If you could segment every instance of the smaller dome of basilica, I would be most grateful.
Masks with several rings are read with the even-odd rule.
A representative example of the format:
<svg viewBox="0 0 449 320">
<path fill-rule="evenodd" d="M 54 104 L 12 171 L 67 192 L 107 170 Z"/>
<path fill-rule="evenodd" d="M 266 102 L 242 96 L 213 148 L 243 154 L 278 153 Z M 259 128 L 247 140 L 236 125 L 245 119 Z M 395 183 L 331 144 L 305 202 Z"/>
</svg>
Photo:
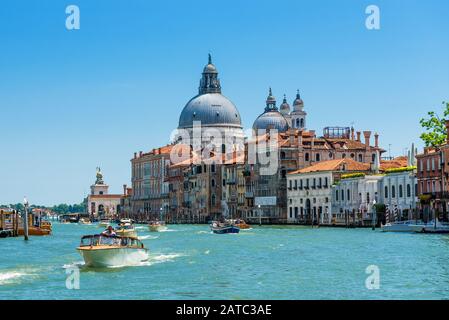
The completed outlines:
<svg viewBox="0 0 449 320">
<path fill-rule="evenodd" d="M 277 132 L 286 132 L 288 129 L 288 123 L 284 116 L 279 112 L 276 106 L 276 98 L 272 95 L 272 91 L 270 87 L 268 97 L 267 97 L 265 110 L 255 121 L 253 125 L 253 130 L 257 132 L 259 130 L 269 130 L 274 129 L 279 131 Z"/>
</svg>

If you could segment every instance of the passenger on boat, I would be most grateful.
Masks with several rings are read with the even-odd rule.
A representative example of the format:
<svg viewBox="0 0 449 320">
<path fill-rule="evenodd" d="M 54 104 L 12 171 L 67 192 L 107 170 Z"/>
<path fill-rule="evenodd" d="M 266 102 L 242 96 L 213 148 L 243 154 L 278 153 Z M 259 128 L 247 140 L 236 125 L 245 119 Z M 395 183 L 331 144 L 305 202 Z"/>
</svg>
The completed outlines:
<svg viewBox="0 0 449 320">
<path fill-rule="evenodd" d="M 108 226 L 108 227 L 104 232 L 103 230 L 102 235 L 109 236 L 116 236 L 116 234 L 114 228 L 112 226 Z"/>
</svg>

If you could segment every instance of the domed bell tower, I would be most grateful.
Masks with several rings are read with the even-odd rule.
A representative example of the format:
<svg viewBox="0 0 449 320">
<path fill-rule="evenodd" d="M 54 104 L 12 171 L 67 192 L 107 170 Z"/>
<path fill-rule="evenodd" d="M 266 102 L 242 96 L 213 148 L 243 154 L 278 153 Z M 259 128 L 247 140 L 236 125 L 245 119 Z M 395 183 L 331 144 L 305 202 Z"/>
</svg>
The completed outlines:
<svg viewBox="0 0 449 320">
<path fill-rule="evenodd" d="M 306 117 L 307 113 L 304 110 L 304 103 L 300 96 L 299 91 L 298 89 L 296 96 L 296 97 L 293 103 L 293 110 L 290 115 L 291 117 L 291 123 L 293 128 L 296 129 L 305 130 L 306 128 Z"/>
<path fill-rule="evenodd" d="M 201 80 L 200 79 L 199 93 L 200 95 L 210 93 L 221 93 L 221 86 L 220 81 L 218 78 L 218 72 L 216 68 L 212 63 L 211 53 L 208 56 L 208 64 L 204 67 Z"/>
</svg>

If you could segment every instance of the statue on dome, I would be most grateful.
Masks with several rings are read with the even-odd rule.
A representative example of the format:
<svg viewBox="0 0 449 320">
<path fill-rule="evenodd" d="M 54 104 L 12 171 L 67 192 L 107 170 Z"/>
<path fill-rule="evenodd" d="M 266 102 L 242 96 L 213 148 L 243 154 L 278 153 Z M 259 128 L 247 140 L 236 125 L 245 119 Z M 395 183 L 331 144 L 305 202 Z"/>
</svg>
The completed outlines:
<svg viewBox="0 0 449 320">
<path fill-rule="evenodd" d="M 95 184 L 97 185 L 101 185 L 104 184 L 103 177 L 103 173 L 102 175 L 100 167 L 97 167 L 96 180 Z"/>
</svg>

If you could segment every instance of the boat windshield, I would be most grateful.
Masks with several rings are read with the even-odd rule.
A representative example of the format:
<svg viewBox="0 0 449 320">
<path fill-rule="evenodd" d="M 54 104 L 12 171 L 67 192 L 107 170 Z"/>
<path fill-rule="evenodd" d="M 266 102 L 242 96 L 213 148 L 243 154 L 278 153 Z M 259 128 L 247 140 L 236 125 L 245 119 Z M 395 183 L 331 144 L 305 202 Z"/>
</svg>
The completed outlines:
<svg viewBox="0 0 449 320">
<path fill-rule="evenodd" d="M 80 246 L 97 246 L 101 245 L 105 246 L 109 245 L 110 246 L 114 246 L 112 245 L 118 246 L 137 247 L 142 248 L 144 247 L 142 242 L 136 238 L 124 237 L 111 236 L 97 235 L 87 236 L 82 237 Z"/>
</svg>

